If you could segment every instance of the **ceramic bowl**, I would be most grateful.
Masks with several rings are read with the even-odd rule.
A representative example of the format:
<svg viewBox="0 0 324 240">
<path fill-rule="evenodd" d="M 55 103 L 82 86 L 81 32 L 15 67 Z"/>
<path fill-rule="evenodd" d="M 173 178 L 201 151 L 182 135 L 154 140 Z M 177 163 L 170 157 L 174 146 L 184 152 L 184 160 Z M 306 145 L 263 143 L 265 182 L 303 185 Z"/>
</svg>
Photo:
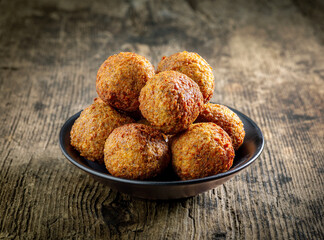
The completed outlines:
<svg viewBox="0 0 324 240">
<path fill-rule="evenodd" d="M 61 149 L 66 158 L 74 165 L 87 173 L 108 187 L 116 190 L 139 198 L 161 200 L 185 198 L 194 196 L 212 189 L 224 183 L 249 166 L 258 158 L 262 151 L 264 146 L 264 137 L 259 127 L 251 119 L 235 109 L 231 108 L 239 117 L 242 120 L 246 134 L 243 144 L 235 153 L 235 157 L 233 165 L 229 171 L 212 176 L 191 180 L 180 181 L 170 167 L 162 175 L 157 178 L 145 181 L 139 180 L 132 180 L 115 177 L 109 174 L 104 165 L 99 164 L 88 160 L 81 156 L 70 144 L 70 134 L 71 128 L 74 122 L 79 116 L 81 111 L 75 114 L 68 119 L 62 127 L 59 136 L 59 141 Z"/>
</svg>

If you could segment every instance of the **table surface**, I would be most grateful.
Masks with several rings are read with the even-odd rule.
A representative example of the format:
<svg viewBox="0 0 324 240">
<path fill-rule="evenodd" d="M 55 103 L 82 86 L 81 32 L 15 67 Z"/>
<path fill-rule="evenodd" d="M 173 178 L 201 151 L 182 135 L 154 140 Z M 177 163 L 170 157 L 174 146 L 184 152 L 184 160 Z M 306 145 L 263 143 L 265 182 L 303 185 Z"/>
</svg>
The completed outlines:
<svg viewBox="0 0 324 240">
<path fill-rule="evenodd" d="M 244 1 L 123 1 L 35 1 L 0 1 L 0 219 L 0 239 L 183 239 L 324 239 L 323 207 L 324 195 L 324 166 L 323 162 L 324 126 L 324 5 L 319 1 Z M 61 153 L 58 142 L 59 130 L 68 117 L 89 105 L 96 96 L 95 83 L 97 69 L 108 56 L 123 51 L 132 51 L 145 56 L 156 66 L 161 57 L 184 50 L 197 52 L 209 62 L 215 75 L 215 91 L 212 100 L 236 108 L 250 117 L 259 125 L 265 135 L 266 145 L 261 157 L 250 167 L 220 187 L 191 198 L 171 201 L 151 201 L 136 199 L 105 187 L 69 163 Z"/>
</svg>

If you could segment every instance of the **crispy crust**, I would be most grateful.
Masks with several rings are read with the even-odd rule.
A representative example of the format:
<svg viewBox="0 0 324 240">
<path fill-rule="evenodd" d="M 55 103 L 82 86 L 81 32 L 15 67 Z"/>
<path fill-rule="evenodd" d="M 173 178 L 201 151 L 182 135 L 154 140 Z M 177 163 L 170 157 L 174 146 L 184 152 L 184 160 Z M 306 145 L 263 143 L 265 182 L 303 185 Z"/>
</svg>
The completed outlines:
<svg viewBox="0 0 324 240">
<path fill-rule="evenodd" d="M 134 53 L 126 52 L 121 52 L 121 53 L 111 56 L 102 64 L 97 73 L 96 88 L 98 95 L 104 102 L 118 109 L 131 112 L 138 110 L 139 103 L 138 99 L 140 91 L 147 81 L 151 79 L 155 74 L 153 65 L 144 57 Z"/>
<path fill-rule="evenodd" d="M 99 98 L 95 98 L 94 103 L 88 107 L 83 110 L 79 118 L 75 122 L 72 127 L 70 134 L 71 138 L 71 144 L 74 148 L 80 152 L 80 155 L 92 161 L 97 161 L 103 164 L 104 149 L 104 145 L 105 141 L 109 135 L 115 128 L 127 123 L 131 123 L 135 121 L 128 116 L 120 114 L 114 109 L 110 106 L 106 104 Z"/>
<path fill-rule="evenodd" d="M 144 118 L 142 118 L 135 123 L 143 124 L 154 128 L 156 127 L 152 126 L 150 122 Z M 172 138 L 173 135 L 167 134 L 162 133 L 163 136 L 166 142 L 169 142 L 169 139 Z"/>
<path fill-rule="evenodd" d="M 170 161 L 170 155 L 168 145 L 165 141 L 161 132 L 149 126 L 141 124 L 127 124 L 114 130 L 107 139 L 105 144 L 104 157 L 106 168 L 113 176 L 130 179 L 148 179 L 156 176 L 162 172 L 168 165 Z"/>
<path fill-rule="evenodd" d="M 196 53 L 184 51 L 182 52 L 176 53 L 168 57 L 163 57 L 158 65 L 157 69 L 157 73 L 169 70 L 172 70 L 180 72 L 186 75 L 196 82 L 200 88 L 204 99 L 204 103 L 206 103 L 212 98 L 214 90 L 214 78 L 211 66 L 199 55 Z"/>
<path fill-rule="evenodd" d="M 140 103 L 140 110 L 143 116 L 156 128 L 167 134 L 174 134 L 184 130 L 189 127 L 189 125 L 193 123 L 198 116 L 203 104 L 203 98 L 198 86 L 196 83 L 184 74 L 174 71 L 165 71 L 156 75 L 142 88 L 139 99 Z"/>
<path fill-rule="evenodd" d="M 190 126 L 187 130 L 171 139 L 172 165 L 174 170 L 181 179 L 184 180 L 200 178 L 228 171 L 232 165 L 235 153 L 231 143 L 231 140 L 227 133 L 220 127 L 213 123 L 197 123 Z"/>
<path fill-rule="evenodd" d="M 240 119 L 235 113 L 225 106 L 217 104 L 207 103 L 209 104 L 204 105 L 203 109 L 195 122 L 212 122 L 218 125 L 224 129 L 231 138 L 233 147 L 236 150 L 241 146 L 244 140 L 245 134 L 243 123 Z"/>
</svg>

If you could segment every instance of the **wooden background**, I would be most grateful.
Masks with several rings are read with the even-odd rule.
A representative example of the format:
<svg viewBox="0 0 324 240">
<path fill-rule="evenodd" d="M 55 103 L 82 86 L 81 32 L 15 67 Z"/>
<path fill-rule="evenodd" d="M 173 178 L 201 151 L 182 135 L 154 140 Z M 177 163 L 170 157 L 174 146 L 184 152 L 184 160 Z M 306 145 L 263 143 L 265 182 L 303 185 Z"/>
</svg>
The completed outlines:
<svg viewBox="0 0 324 240">
<path fill-rule="evenodd" d="M 0 229 L 0 239 L 323 239 L 324 167 L 323 161 L 324 125 L 324 5 L 320 0 L 306 1 L 299 0 L 255 1 L 117 1 L 47 1 L 1 0 L 0 5 Z M 62 125 L 68 117 L 89 105 L 96 96 L 95 81 L 97 69 L 108 56 L 121 51 L 134 51 L 145 56 L 156 65 L 162 56 L 185 50 L 195 51 L 205 58 L 213 68 L 215 77 L 215 93 L 212 100 L 238 109 L 253 119 L 261 128 L 265 136 L 266 144 L 264 151 L 255 164 L 222 186 L 192 198 L 174 201 L 151 201 L 141 200 L 113 191 L 98 183 L 68 162 L 61 153 L 58 144 L 58 134 Z"/>
</svg>

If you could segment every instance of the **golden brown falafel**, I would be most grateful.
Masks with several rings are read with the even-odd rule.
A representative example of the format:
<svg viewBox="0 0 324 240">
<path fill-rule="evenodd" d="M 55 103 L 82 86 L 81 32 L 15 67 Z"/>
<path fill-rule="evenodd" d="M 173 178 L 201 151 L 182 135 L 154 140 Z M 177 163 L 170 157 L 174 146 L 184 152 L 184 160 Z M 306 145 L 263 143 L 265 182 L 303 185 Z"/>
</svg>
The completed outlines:
<svg viewBox="0 0 324 240">
<path fill-rule="evenodd" d="M 161 132 L 149 126 L 135 123 L 133 124 L 128 124 L 115 129 L 108 137 L 105 144 L 104 157 L 106 167 L 110 174 L 117 177 L 132 179 L 148 179 L 156 176 L 162 172 L 168 165 L 170 161 L 170 155 L 168 145 L 165 141 Z"/>
<path fill-rule="evenodd" d="M 131 123 L 135 121 L 128 116 L 120 114 L 114 109 L 110 106 L 106 104 L 99 98 L 95 98 L 93 104 L 83 110 L 79 118 L 75 122 L 72 127 L 70 134 L 71 138 L 71 144 L 74 148 L 80 152 L 80 155 L 91 161 L 97 161 L 103 164 L 104 152 L 104 145 L 105 141 L 113 129 L 127 123 Z"/>
<path fill-rule="evenodd" d="M 157 69 L 157 73 L 168 70 L 172 70 L 180 72 L 186 75 L 196 82 L 200 88 L 204 99 L 204 103 L 206 103 L 212 98 L 214 90 L 214 77 L 211 66 L 199 55 L 196 53 L 184 51 L 185 52 L 176 53 L 168 57 L 163 57 L 158 65 Z"/>
<path fill-rule="evenodd" d="M 172 138 L 171 142 L 172 164 L 174 170 L 182 180 L 201 178 L 225 172 L 232 166 L 235 153 L 231 143 L 231 140 L 227 133 L 220 127 L 214 123 L 197 123 L 191 125 L 187 130 Z"/>
<path fill-rule="evenodd" d="M 217 104 L 209 103 L 205 104 L 196 121 L 197 122 L 211 122 L 215 123 L 221 127 L 225 130 L 232 140 L 232 144 L 235 151 L 242 145 L 245 135 L 244 127 L 242 122 L 240 118 L 232 111 L 228 107 Z"/>
<path fill-rule="evenodd" d="M 138 99 L 140 91 L 147 81 L 153 77 L 155 73 L 153 65 L 144 57 L 134 53 L 128 52 L 121 52 L 121 53 L 111 56 L 102 64 L 97 73 L 96 88 L 99 97 L 106 103 L 120 110 L 132 112 L 138 110 L 139 103 Z"/>
<path fill-rule="evenodd" d="M 193 123 L 199 114 L 200 111 L 203 104 L 203 98 L 198 85 L 192 80 L 184 74 L 174 71 L 165 71 L 156 75 L 142 88 L 139 99 L 140 103 L 140 110 L 143 116 L 156 128 L 167 134 L 174 134 L 186 129 Z"/>
</svg>

